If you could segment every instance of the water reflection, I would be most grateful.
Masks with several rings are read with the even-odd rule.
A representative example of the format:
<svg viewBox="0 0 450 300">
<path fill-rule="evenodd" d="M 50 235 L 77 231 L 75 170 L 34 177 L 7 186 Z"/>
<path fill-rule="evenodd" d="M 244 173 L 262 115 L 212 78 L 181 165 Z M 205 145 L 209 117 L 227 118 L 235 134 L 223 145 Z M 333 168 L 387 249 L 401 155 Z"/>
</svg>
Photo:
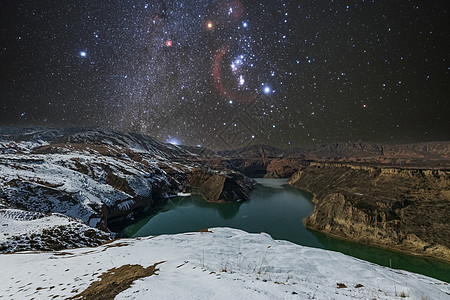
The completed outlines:
<svg viewBox="0 0 450 300">
<path fill-rule="evenodd" d="M 225 220 L 231 219 L 235 217 L 238 213 L 239 209 L 243 202 L 237 202 L 221 203 L 215 204 L 204 201 L 200 195 L 193 195 L 185 197 L 179 197 L 173 198 L 169 200 L 166 206 L 162 211 L 163 212 L 178 208 L 190 208 L 195 206 L 197 208 L 210 210 L 213 209 Z"/>
</svg>

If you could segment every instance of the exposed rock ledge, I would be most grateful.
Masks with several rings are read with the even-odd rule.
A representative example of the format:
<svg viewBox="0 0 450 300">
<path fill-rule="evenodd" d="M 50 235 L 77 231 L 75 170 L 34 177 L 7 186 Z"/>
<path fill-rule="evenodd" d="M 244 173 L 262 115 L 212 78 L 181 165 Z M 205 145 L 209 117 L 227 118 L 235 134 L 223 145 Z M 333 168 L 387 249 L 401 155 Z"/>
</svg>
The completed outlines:
<svg viewBox="0 0 450 300">
<path fill-rule="evenodd" d="M 292 176 L 290 183 L 295 187 L 307 190 L 313 193 L 315 206 L 314 212 L 306 220 L 307 227 L 342 238 L 349 239 L 354 241 L 437 258 L 450 261 L 450 223 L 448 219 L 450 212 L 450 171 L 446 170 L 403 169 L 397 168 L 364 167 L 345 164 L 329 164 L 313 163 Z"/>
<path fill-rule="evenodd" d="M 248 200 L 249 194 L 255 184 L 255 181 L 239 173 L 230 171 L 219 171 L 207 168 L 199 168 L 193 170 L 187 174 L 187 184 L 185 191 L 202 195 L 205 200 L 209 202 L 219 203 L 231 201 L 243 201 Z"/>
</svg>

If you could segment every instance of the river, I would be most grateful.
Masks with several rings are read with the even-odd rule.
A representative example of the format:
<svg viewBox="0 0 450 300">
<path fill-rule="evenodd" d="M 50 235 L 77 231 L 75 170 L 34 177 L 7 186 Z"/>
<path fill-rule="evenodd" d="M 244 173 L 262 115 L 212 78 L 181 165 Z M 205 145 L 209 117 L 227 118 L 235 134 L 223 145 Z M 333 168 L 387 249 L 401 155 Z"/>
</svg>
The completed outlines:
<svg viewBox="0 0 450 300">
<path fill-rule="evenodd" d="M 422 274 L 445 281 L 450 283 L 450 264 L 433 259 L 414 256 L 345 241 L 329 237 L 323 234 L 306 229 L 302 221 L 306 217 L 313 211 L 314 205 L 311 201 L 312 197 L 309 193 L 292 188 L 285 179 L 256 179 L 257 184 L 248 202 L 216 204 L 206 202 L 199 196 L 176 197 L 169 199 L 166 205 L 156 213 L 137 220 L 132 224 L 120 229 L 122 235 L 128 237 L 135 237 L 196 231 L 206 228 L 217 227 L 232 227 L 255 233 L 264 232 L 268 233 L 275 239 L 281 239 L 290 241 L 300 245 L 313 247 L 336 251 L 378 264 Z"/>
</svg>

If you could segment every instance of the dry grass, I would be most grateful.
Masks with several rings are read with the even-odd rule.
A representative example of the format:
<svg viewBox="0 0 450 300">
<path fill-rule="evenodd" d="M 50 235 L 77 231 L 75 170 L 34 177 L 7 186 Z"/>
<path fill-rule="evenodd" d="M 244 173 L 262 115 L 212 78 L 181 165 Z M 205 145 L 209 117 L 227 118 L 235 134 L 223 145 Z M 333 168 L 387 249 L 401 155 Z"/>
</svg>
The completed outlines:
<svg viewBox="0 0 450 300">
<path fill-rule="evenodd" d="M 158 264 L 165 262 L 163 261 L 145 268 L 140 265 L 129 265 L 131 264 L 124 265 L 118 268 L 112 268 L 100 276 L 100 280 L 92 283 L 90 285 L 87 289 L 75 296 L 68 299 L 77 300 L 85 299 L 100 300 L 105 300 L 114 299 L 116 295 L 129 288 L 135 280 L 154 275 L 159 269 L 156 268 Z"/>
</svg>

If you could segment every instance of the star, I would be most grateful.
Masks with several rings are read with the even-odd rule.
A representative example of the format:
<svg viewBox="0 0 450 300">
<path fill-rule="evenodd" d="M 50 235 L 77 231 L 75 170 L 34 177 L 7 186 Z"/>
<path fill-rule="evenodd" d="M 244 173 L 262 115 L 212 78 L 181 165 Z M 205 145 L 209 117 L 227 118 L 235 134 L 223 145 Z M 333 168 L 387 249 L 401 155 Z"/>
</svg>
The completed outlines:
<svg viewBox="0 0 450 300">
<path fill-rule="evenodd" d="M 214 23 L 212 21 L 208 21 L 206 24 L 206 28 L 209 30 L 210 30 L 214 29 Z"/>
<path fill-rule="evenodd" d="M 240 75 L 239 80 L 239 85 L 242 85 L 240 86 L 244 85 L 245 81 L 243 75 Z"/>
<path fill-rule="evenodd" d="M 424 141 L 433 139 L 448 140 L 447 119 L 449 84 L 448 80 L 449 62 L 444 43 L 437 42 L 446 39 L 448 30 L 441 21 L 446 12 L 437 12 L 436 18 L 427 19 L 424 6 L 409 5 L 407 0 L 399 0 L 402 12 L 394 10 L 378 15 L 385 9 L 380 1 L 363 1 L 354 6 L 331 1 L 317 5 L 307 4 L 290 4 L 286 1 L 263 0 L 255 2 L 239 0 L 195 1 L 99 1 L 101 9 L 94 13 L 91 5 L 77 5 L 70 8 L 75 16 L 82 16 L 80 27 L 67 24 L 65 11 L 58 8 L 50 9 L 40 2 L 27 12 L 18 1 L 6 1 L 2 21 L 17 29 L 5 32 L 6 42 L 0 49 L 0 57 L 8 70 L 18 70 L 7 77 L 4 87 L 13 100 L 0 103 L 0 126 L 7 124 L 83 125 L 90 124 L 153 135 L 165 142 L 170 132 L 184 143 L 195 145 L 200 142 L 205 147 L 220 147 L 215 130 L 226 120 L 239 115 L 243 104 L 263 105 L 258 99 L 270 100 L 279 105 L 279 113 L 272 116 L 274 122 L 262 125 L 256 137 L 259 142 L 274 145 L 286 145 L 288 139 L 293 147 L 311 143 L 313 137 L 322 142 L 338 140 L 391 140 L 393 128 L 407 139 L 414 137 Z M 305 139 L 301 139 L 297 133 L 286 132 L 283 136 L 272 135 L 272 123 L 277 129 L 300 126 Z M 349 114 L 355 115 L 353 123 L 345 122 Z M 59 105 L 49 104 L 45 99 L 55 99 Z M 52 31 L 44 24 L 52 18 Z M 31 108 L 23 116 L 23 107 Z M 47 55 L 24 55 L 33 52 Z M 319 115 L 329 119 L 323 123 Z M 424 126 L 412 126 L 420 121 Z M 270 15 L 272 21 L 264 22 Z"/>
</svg>

